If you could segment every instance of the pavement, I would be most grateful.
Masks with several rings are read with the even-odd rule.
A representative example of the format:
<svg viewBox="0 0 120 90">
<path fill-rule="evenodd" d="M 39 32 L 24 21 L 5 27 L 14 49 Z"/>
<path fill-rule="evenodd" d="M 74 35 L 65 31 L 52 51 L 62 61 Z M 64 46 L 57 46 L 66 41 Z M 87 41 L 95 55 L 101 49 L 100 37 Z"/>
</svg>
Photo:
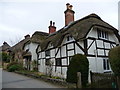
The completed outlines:
<svg viewBox="0 0 120 90">
<path fill-rule="evenodd" d="M 0 77 L 2 77 L 2 81 L 1 79 L 2 83 L 2 86 L 1 84 L 2 88 L 64 88 L 62 87 L 57 85 L 57 86 L 48 82 L 47 82 L 40 80 L 35 79 L 28 77 L 17 74 L 12 72 L 8 72 L 3 70 L 2 72 L 2 76 L 1 74 Z"/>
</svg>

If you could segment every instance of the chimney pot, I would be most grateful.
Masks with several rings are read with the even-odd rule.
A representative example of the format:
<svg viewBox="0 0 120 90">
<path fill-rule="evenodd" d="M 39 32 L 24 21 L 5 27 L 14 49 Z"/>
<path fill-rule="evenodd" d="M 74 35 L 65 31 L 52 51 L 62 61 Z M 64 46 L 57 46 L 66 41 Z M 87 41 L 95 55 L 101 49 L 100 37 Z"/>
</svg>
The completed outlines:
<svg viewBox="0 0 120 90">
<path fill-rule="evenodd" d="M 67 9 L 69 9 L 69 5 L 71 4 L 67 3 L 66 5 Z"/>
<path fill-rule="evenodd" d="M 50 21 L 49 32 L 49 34 L 56 32 L 55 22 L 52 23 L 52 21 Z"/>
<path fill-rule="evenodd" d="M 55 22 L 53 22 L 53 26 L 55 26 Z"/>
<path fill-rule="evenodd" d="M 69 8 L 71 11 L 73 6 L 71 5 L 70 5 Z"/>
<path fill-rule="evenodd" d="M 65 25 L 66 27 L 69 23 L 74 21 L 74 13 L 75 13 L 72 9 L 73 6 L 68 3 L 66 4 L 67 8 L 65 12 L 64 11 L 65 15 Z"/>
<path fill-rule="evenodd" d="M 50 26 L 52 26 L 52 21 L 50 21 Z"/>
</svg>

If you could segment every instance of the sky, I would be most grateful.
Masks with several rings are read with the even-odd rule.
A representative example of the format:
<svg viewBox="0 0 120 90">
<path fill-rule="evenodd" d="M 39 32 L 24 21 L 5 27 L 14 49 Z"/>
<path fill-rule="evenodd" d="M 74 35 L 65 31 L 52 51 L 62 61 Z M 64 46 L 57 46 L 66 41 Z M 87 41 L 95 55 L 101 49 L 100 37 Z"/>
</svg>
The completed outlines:
<svg viewBox="0 0 120 90">
<path fill-rule="evenodd" d="M 0 47 L 5 40 L 9 45 L 13 46 L 14 45 L 21 40 L 25 38 L 23 37 L 28 34 L 32 35 L 35 31 L 39 31 L 48 32 L 48 27 L 51 20 L 54 22 L 55 22 L 55 26 L 57 27 L 57 31 L 58 30 L 63 27 L 64 27 L 65 23 L 64 12 L 66 9 L 66 3 L 71 3 L 69 4 L 73 5 L 73 9 L 75 12 L 75 20 L 81 19 L 82 18 L 92 13 L 94 13 L 101 17 L 104 21 L 108 23 L 117 29 L 118 29 L 118 4 L 119 0 L 0 0 Z"/>
</svg>

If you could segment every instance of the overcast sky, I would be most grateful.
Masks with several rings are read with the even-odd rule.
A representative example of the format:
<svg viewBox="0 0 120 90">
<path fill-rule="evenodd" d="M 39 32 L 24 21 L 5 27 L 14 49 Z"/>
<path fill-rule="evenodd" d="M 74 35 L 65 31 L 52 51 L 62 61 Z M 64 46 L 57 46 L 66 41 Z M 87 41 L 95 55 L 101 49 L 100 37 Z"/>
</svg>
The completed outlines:
<svg viewBox="0 0 120 90">
<path fill-rule="evenodd" d="M 105 21 L 113 26 L 118 29 L 118 1 L 120 0 L 0 0 L 0 47 L 4 41 L 8 42 L 11 46 L 17 43 L 18 41 L 23 39 L 25 35 L 29 34 L 32 35 L 35 31 L 39 31 L 48 32 L 48 29 L 49 23 L 51 20 L 55 22 L 55 26 L 57 27 L 57 31 L 58 30 L 64 26 L 64 21 L 65 23 L 64 16 L 64 12 L 66 9 L 66 3 L 71 3 L 69 4 L 73 5 L 73 9 L 75 12 L 75 20 L 81 19 L 81 18 L 86 16 L 92 13 L 96 13 L 98 15 Z"/>
</svg>

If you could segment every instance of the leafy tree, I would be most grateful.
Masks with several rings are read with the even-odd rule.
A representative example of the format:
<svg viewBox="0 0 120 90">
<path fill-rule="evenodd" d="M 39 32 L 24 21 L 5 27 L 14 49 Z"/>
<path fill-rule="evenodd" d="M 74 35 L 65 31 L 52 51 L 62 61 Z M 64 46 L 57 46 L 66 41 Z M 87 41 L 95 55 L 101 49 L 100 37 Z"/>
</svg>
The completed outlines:
<svg viewBox="0 0 120 90">
<path fill-rule="evenodd" d="M 110 64 L 112 69 L 115 74 L 115 75 L 120 76 L 120 46 L 119 46 L 112 48 L 109 52 L 109 56 Z"/>
<path fill-rule="evenodd" d="M 77 54 L 73 56 L 70 62 L 67 72 L 67 77 L 66 81 L 72 83 L 77 83 L 77 72 L 81 72 L 82 86 L 86 86 L 86 85 L 88 82 L 88 76 L 89 66 L 89 62 L 85 55 L 79 54 Z"/>
<path fill-rule="evenodd" d="M 8 53 L 1 52 L 3 53 L 0 53 L 2 57 L 2 61 L 7 63 L 10 62 L 10 57 L 11 59 L 10 55 L 6 54 Z"/>
</svg>

